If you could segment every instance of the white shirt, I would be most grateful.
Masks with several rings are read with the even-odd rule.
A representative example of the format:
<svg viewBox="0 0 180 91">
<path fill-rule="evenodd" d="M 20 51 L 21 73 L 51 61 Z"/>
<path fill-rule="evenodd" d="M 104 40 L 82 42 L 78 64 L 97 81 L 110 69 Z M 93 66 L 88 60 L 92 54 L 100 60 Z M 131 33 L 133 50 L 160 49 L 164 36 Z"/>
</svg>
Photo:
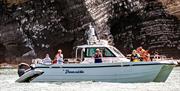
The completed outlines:
<svg viewBox="0 0 180 91">
<path fill-rule="evenodd" d="M 50 57 L 46 57 L 43 59 L 43 63 L 46 64 L 51 64 L 51 60 L 52 61 Z"/>
</svg>

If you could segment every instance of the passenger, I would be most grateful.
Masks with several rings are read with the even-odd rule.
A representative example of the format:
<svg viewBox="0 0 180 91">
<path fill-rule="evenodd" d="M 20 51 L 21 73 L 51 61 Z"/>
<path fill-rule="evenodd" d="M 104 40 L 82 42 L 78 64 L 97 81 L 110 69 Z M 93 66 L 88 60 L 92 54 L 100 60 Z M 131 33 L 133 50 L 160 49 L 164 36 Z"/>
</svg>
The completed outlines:
<svg viewBox="0 0 180 91">
<path fill-rule="evenodd" d="M 61 48 L 60 50 L 59 48 L 58 52 L 55 57 L 53 61 L 54 65 L 55 63 L 59 64 L 63 64 L 63 56 Z"/>
<path fill-rule="evenodd" d="M 68 59 L 64 59 L 63 63 L 65 64 L 69 64 L 69 63 Z"/>
<path fill-rule="evenodd" d="M 145 50 L 141 47 L 143 46 L 141 46 L 136 49 L 136 50 L 138 54 L 142 55 Z"/>
<path fill-rule="evenodd" d="M 140 60 L 140 56 L 137 52 L 136 50 L 133 50 L 131 57 L 131 61 L 134 62 L 139 62 Z"/>
<path fill-rule="evenodd" d="M 148 51 L 147 49 L 146 51 L 145 51 L 142 53 L 142 57 L 143 61 L 151 61 L 149 52 Z"/>
<path fill-rule="evenodd" d="M 43 64 L 51 64 L 51 60 L 52 61 L 50 57 L 49 58 L 49 54 L 46 54 L 46 56 L 43 60 Z"/>
<path fill-rule="evenodd" d="M 156 60 L 161 58 L 158 52 L 155 52 L 154 55 L 154 59 Z"/>
<path fill-rule="evenodd" d="M 95 63 L 102 63 L 102 53 L 100 52 L 100 48 L 99 50 L 97 47 L 96 52 L 94 56 L 95 60 Z"/>
<path fill-rule="evenodd" d="M 142 47 L 142 46 L 138 47 L 136 50 L 137 52 L 140 56 L 140 61 L 143 61 L 143 55 L 145 51 Z"/>
</svg>

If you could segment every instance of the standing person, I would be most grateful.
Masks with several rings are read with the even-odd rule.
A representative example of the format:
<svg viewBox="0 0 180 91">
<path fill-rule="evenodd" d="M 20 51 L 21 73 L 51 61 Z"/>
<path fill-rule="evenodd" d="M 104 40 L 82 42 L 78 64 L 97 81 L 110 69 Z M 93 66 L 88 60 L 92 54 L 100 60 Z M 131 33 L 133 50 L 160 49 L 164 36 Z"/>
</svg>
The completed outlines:
<svg viewBox="0 0 180 91">
<path fill-rule="evenodd" d="M 50 59 L 49 54 L 46 54 L 46 56 L 43 60 L 43 63 L 46 64 L 51 64 L 51 57 Z"/>
<path fill-rule="evenodd" d="M 55 58 L 53 62 L 55 65 L 55 63 L 59 64 L 63 64 L 63 56 L 62 51 L 63 50 L 59 49 L 57 54 L 56 54 Z"/>
<path fill-rule="evenodd" d="M 99 50 L 97 47 L 96 52 L 94 56 L 95 60 L 95 63 L 102 63 L 102 53 L 100 52 L 100 48 Z"/>
</svg>

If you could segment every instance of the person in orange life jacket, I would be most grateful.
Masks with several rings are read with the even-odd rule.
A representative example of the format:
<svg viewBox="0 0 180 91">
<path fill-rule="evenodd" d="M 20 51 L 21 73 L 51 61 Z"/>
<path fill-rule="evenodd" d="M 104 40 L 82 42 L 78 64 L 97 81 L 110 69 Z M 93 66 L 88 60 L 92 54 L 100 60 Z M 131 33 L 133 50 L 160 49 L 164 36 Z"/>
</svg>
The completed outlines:
<svg viewBox="0 0 180 91">
<path fill-rule="evenodd" d="M 145 51 L 142 47 L 141 45 L 140 47 L 139 47 L 136 49 L 137 53 L 141 54 L 140 55 Z"/>
<path fill-rule="evenodd" d="M 143 54 L 145 51 L 142 47 L 142 46 L 138 47 L 136 50 L 137 52 L 140 56 L 140 60 L 143 61 L 143 57 L 142 59 Z"/>
<path fill-rule="evenodd" d="M 99 49 L 96 49 L 96 52 L 94 56 L 95 62 L 96 63 L 102 63 L 102 54 Z"/>
<path fill-rule="evenodd" d="M 142 55 L 143 61 L 151 61 L 150 56 L 150 52 L 149 54 L 148 50 L 147 50 L 143 52 Z"/>
<path fill-rule="evenodd" d="M 53 62 L 55 65 L 55 63 L 59 64 L 63 64 L 63 56 L 62 51 L 63 50 L 59 49 L 57 54 L 56 54 L 55 58 Z"/>
</svg>

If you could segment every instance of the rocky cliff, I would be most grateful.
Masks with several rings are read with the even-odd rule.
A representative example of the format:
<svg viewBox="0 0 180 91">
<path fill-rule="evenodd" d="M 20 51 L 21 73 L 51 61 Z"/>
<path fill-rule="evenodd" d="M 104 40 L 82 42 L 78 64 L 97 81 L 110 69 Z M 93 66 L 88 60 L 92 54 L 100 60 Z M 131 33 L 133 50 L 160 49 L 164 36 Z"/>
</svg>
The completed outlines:
<svg viewBox="0 0 180 91">
<path fill-rule="evenodd" d="M 15 5 L 14 4 L 10 7 L 6 6 L 6 4 L 2 4 L 2 12 L 0 22 L 0 35 L 1 33 L 0 42 L 2 51 L 1 54 L 1 58 L 12 59 L 11 57 L 22 57 L 20 56 L 27 57 L 41 57 L 48 53 L 52 56 L 56 53 L 59 48 L 63 49 L 63 54 L 64 52 L 65 57 L 70 57 L 72 54 L 73 47 L 78 44 L 81 44 L 85 42 L 84 37 L 85 39 L 84 33 L 86 29 L 87 31 L 88 26 L 87 26 L 90 22 L 94 21 L 93 20 L 90 15 L 85 6 L 85 4 L 83 0 L 78 0 L 74 1 L 68 0 L 29 0 L 29 1 Z"/>
<path fill-rule="evenodd" d="M 110 20 L 111 27 L 111 31 L 114 37 L 114 41 L 116 45 L 120 45 L 121 46 L 116 46 L 122 49 L 126 49 L 123 51 L 128 52 L 129 50 L 129 52 L 133 49 L 139 47 L 137 46 L 142 46 L 146 49 L 150 50 L 152 54 L 155 51 L 157 51 L 168 56 L 180 57 L 179 56 L 179 49 L 180 41 L 179 43 L 180 36 L 179 38 L 180 33 L 178 27 L 178 21 L 177 17 L 168 12 L 161 2 L 159 2 L 156 0 L 150 0 L 140 1 L 136 0 L 137 2 L 130 0 L 133 3 L 127 2 L 124 4 L 122 4 L 114 6 L 114 16 L 116 17 L 112 17 Z M 124 7 L 124 6 L 128 6 L 129 8 Z M 119 44 L 121 43 L 125 45 L 123 45 Z"/>
<path fill-rule="evenodd" d="M 178 5 L 179 1 L 174 0 L 169 3 L 168 0 L 106 0 L 17 0 L 17 2 L 12 2 L 8 0 L 0 0 L 0 56 L 1 60 L 13 60 L 18 57 L 42 57 L 48 52 L 52 58 L 56 52 L 59 48 L 63 49 L 64 57 L 71 57 L 74 46 L 85 43 L 86 41 L 85 31 L 87 31 L 89 23 L 93 23 L 96 27 L 97 33 L 100 38 L 108 40 L 110 44 L 114 44 L 118 48 L 125 54 L 130 53 L 135 47 L 142 46 L 152 52 L 157 51 L 168 56 L 179 57 L 180 51 L 180 29 L 178 20 L 179 16 L 179 10 Z"/>
</svg>

